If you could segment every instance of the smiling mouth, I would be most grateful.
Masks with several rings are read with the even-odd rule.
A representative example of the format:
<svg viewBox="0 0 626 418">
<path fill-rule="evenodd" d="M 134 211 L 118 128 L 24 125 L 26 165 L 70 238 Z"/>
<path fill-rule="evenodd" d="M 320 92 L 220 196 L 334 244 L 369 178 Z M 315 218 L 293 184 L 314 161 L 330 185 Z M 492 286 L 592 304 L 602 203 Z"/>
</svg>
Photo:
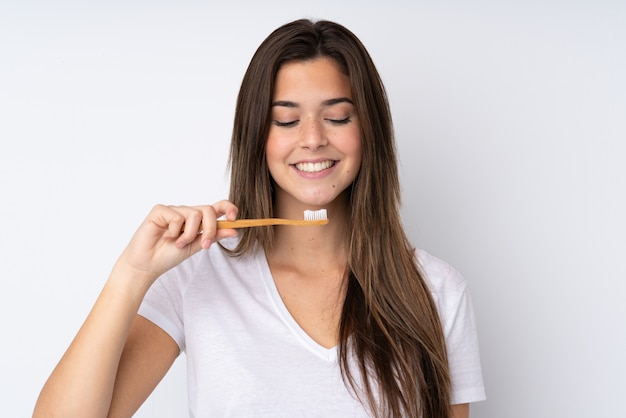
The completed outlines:
<svg viewBox="0 0 626 418">
<path fill-rule="evenodd" d="M 332 160 L 324 160 L 326 161 L 314 162 L 316 163 L 310 162 L 306 162 L 296 163 L 295 166 L 299 171 L 310 173 L 314 173 L 322 171 L 327 169 L 335 165 L 336 161 Z"/>
</svg>

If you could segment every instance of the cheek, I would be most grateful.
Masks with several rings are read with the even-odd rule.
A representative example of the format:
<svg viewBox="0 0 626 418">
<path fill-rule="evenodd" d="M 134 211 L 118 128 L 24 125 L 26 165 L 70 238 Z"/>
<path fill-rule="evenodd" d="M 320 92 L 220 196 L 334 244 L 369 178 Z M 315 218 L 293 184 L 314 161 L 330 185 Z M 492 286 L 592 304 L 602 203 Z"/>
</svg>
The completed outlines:
<svg viewBox="0 0 626 418">
<path fill-rule="evenodd" d="M 343 175 L 344 177 L 344 181 L 348 183 L 352 183 L 356 178 L 361 169 L 362 165 L 362 148 L 359 141 L 359 143 L 349 148 L 344 149 L 345 154 L 349 159 L 349 164 L 345 168 Z"/>
<path fill-rule="evenodd" d="M 363 149 L 361 137 L 360 132 L 356 134 L 356 137 L 352 144 L 351 151 L 351 155 L 353 156 L 353 160 L 354 164 L 350 174 L 354 180 L 361 169 L 363 157 Z"/>
<path fill-rule="evenodd" d="M 267 139 L 265 147 L 265 151 L 266 157 L 268 164 L 269 164 L 274 160 L 280 155 L 280 142 L 274 135 L 270 134 Z"/>
<path fill-rule="evenodd" d="M 283 164 L 286 155 L 285 148 L 279 138 L 270 134 L 266 142 L 265 149 L 265 157 L 267 166 L 271 176 L 275 178 L 277 171 Z"/>
<path fill-rule="evenodd" d="M 265 146 L 266 150 L 266 154 L 276 156 L 283 156 L 287 154 L 292 147 L 293 137 L 283 132 L 277 131 L 270 127 Z"/>
<path fill-rule="evenodd" d="M 361 137 L 359 132 L 355 132 L 354 137 L 353 135 L 352 140 L 346 143 L 346 147 L 345 151 L 347 155 L 350 155 L 353 161 L 357 172 L 361 166 L 362 160 L 362 150 L 363 150 Z"/>
</svg>

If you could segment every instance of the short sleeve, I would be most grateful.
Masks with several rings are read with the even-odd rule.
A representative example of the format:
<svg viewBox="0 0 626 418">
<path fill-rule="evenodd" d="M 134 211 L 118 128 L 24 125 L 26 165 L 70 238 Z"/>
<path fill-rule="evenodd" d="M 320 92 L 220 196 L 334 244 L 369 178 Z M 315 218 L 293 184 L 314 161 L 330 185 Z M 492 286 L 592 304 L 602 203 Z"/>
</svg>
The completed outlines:
<svg viewBox="0 0 626 418">
<path fill-rule="evenodd" d="M 181 265 L 170 270 L 158 278 L 149 289 L 139 309 L 138 314 L 149 320 L 162 329 L 175 340 L 181 351 L 185 351 L 183 316 L 183 284 L 180 279 L 185 276 L 180 274 Z"/>
<path fill-rule="evenodd" d="M 482 375 L 476 324 L 471 297 L 469 291 L 467 281 L 453 267 L 423 251 L 418 251 L 418 259 L 428 282 L 434 300 L 437 306 L 446 342 L 451 381 L 451 404 L 457 404 L 475 402 L 486 399 Z"/>
</svg>

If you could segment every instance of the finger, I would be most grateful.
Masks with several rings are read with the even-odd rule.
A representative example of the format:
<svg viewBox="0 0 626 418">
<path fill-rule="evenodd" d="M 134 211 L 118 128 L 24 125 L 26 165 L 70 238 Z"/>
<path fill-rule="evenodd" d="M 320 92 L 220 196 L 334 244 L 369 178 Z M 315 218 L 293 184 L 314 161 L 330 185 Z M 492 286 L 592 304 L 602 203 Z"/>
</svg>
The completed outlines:
<svg viewBox="0 0 626 418">
<path fill-rule="evenodd" d="M 228 221 L 233 221 L 237 219 L 238 211 L 238 207 L 231 202 L 227 200 L 223 200 L 216 203 L 214 206 L 217 212 L 220 216 L 224 215 Z M 238 235 L 238 231 L 234 229 L 229 229 L 226 228 L 222 229 L 218 229 L 216 233 L 216 240 L 220 240 L 224 238 L 230 237 L 234 237 Z"/>
<path fill-rule="evenodd" d="M 217 222 L 218 214 L 213 206 L 201 206 L 202 217 L 201 246 L 203 249 L 207 249 L 211 246 L 213 242 L 217 241 L 216 235 L 217 229 Z"/>
<path fill-rule="evenodd" d="M 146 219 L 145 223 L 156 229 L 155 233 L 166 238 L 177 238 L 180 234 L 180 229 L 185 220 L 183 215 L 176 211 L 171 207 L 163 205 L 155 205 Z"/>
<path fill-rule="evenodd" d="M 172 208 L 183 216 L 184 222 L 182 225 L 170 226 L 170 233 L 178 233 L 176 240 L 176 245 L 178 248 L 182 248 L 198 239 L 198 233 L 203 217 L 203 212 L 195 208 L 183 206 L 179 206 Z"/>
<path fill-rule="evenodd" d="M 238 212 L 238 207 L 231 202 L 227 200 L 223 200 L 214 204 L 213 206 L 215 209 L 218 217 L 225 215 L 227 220 L 232 221 L 236 220 Z"/>
</svg>

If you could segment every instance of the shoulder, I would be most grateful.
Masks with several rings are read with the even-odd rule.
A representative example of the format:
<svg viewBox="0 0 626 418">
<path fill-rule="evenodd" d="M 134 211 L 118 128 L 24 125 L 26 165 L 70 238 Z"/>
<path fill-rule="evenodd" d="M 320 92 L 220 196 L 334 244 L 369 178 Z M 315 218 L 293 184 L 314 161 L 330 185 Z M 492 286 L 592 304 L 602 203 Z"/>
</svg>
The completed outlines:
<svg viewBox="0 0 626 418">
<path fill-rule="evenodd" d="M 208 266 L 217 266 L 221 267 L 225 265 L 232 265 L 235 259 L 240 260 L 247 260 L 247 257 L 236 257 L 228 252 L 237 246 L 238 238 L 234 237 L 235 238 L 224 238 L 218 243 L 213 244 L 209 249 L 200 251 L 190 257 L 178 266 L 176 268 L 187 273 L 195 273 L 204 270 Z"/>
<path fill-rule="evenodd" d="M 420 271 L 429 289 L 434 302 L 443 325 L 445 334 L 449 331 L 452 322 L 462 319 L 471 315 L 471 307 L 467 281 L 456 269 L 446 262 L 434 256 L 423 250 L 417 250 L 416 255 Z"/>
<path fill-rule="evenodd" d="M 178 292 L 185 293 L 186 289 L 195 283 L 209 280 L 213 281 L 218 280 L 223 276 L 234 273 L 232 271 L 247 265 L 246 261 L 250 261 L 245 257 L 236 257 L 228 253 L 228 250 L 235 248 L 237 244 L 237 238 L 227 238 L 222 240 L 217 244 L 213 244 L 208 250 L 201 250 L 168 271 L 158 278 L 153 286 L 164 286 L 172 289 L 177 288 Z"/>
<path fill-rule="evenodd" d="M 424 277 L 431 292 L 435 294 L 443 294 L 453 292 L 463 292 L 467 284 L 466 280 L 456 269 L 446 262 L 434 256 L 422 249 L 416 249 L 416 256 L 419 268 Z"/>
</svg>

